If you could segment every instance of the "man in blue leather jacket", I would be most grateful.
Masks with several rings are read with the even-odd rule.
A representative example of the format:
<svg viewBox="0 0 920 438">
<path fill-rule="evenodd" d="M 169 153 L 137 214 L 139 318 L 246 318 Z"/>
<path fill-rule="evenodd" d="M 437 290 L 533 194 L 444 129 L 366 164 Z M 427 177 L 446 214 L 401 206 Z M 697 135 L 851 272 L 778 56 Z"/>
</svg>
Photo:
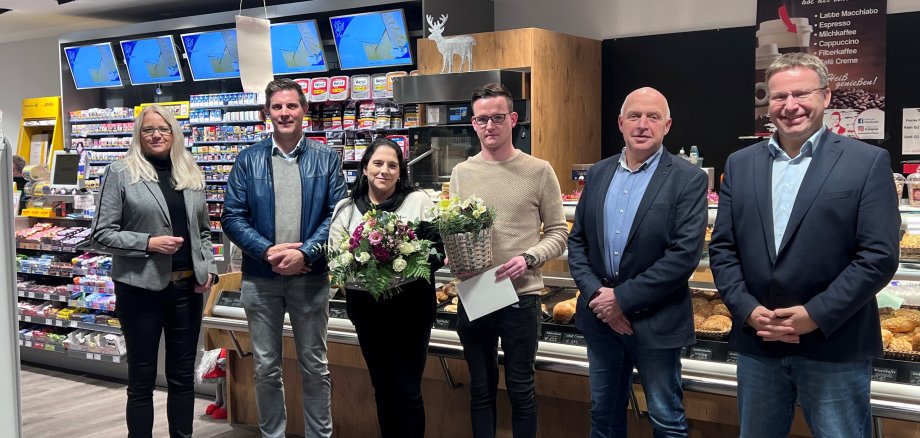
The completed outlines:
<svg viewBox="0 0 920 438">
<path fill-rule="evenodd" d="M 320 246 L 327 241 L 331 214 L 337 202 L 347 194 L 338 155 L 327 146 L 304 138 L 302 120 L 307 108 L 306 99 L 299 85 L 290 79 L 278 79 L 269 83 L 266 89 L 266 112 L 274 127 L 272 136 L 240 152 L 229 178 L 222 217 L 222 226 L 229 239 L 243 251 L 242 301 L 248 322 L 254 359 L 255 391 L 262 437 L 285 437 L 286 415 L 282 378 L 282 328 L 286 311 L 290 318 L 301 376 L 305 437 L 330 437 L 332 433 L 331 402 L 331 382 L 327 365 L 326 348 L 329 290 L 326 261 Z"/>
</svg>

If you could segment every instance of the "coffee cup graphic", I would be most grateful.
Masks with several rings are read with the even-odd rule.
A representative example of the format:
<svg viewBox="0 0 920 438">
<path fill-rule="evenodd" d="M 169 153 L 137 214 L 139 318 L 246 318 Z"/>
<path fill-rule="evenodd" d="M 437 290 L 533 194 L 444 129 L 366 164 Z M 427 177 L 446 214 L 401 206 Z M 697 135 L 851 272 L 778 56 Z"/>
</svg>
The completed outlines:
<svg viewBox="0 0 920 438">
<path fill-rule="evenodd" d="M 756 34 L 758 41 L 758 46 L 762 47 L 775 43 L 780 53 L 801 52 L 808 52 L 813 27 L 808 24 L 808 18 L 800 17 L 802 18 L 790 18 L 791 23 L 795 26 L 796 31 L 791 33 L 784 20 L 778 19 L 765 21 L 761 23 Z"/>
</svg>

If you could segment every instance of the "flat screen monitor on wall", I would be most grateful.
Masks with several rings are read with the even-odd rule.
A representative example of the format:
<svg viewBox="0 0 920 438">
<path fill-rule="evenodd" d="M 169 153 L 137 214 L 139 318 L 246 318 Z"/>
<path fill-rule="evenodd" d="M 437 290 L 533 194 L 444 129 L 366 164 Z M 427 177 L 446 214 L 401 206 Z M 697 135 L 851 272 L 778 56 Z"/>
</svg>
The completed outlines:
<svg viewBox="0 0 920 438">
<path fill-rule="evenodd" d="M 402 9 L 391 10 L 330 17 L 330 19 L 341 69 L 355 69 L 413 65 L 413 63 L 404 13 Z"/>
<path fill-rule="evenodd" d="M 317 24 L 315 20 L 296 22 L 272 24 L 270 29 L 273 73 L 277 75 L 296 74 L 316 72 L 323 72 L 328 70 L 322 41 L 320 37 Z"/>
<path fill-rule="evenodd" d="M 193 33 L 180 35 L 189 64 L 193 80 L 197 81 L 221 79 L 236 78 L 240 76 L 236 31 L 235 29 Z"/>
<path fill-rule="evenodd" d="M 118 87 L 123 85 L 120 76 L 111 43 L 101 43 L 90 45 L 66 47 L 64 50 L 75 85 L 78 90 L 95 88 Z"/>
<path fill-rule="evenodd" d="M 126 62 L 130 82 L 134 85 L 167 83 L 184 81 L 172 35 L 158 36 L 160 37 L 120 41 L 120 45 Z"/>
</svg>

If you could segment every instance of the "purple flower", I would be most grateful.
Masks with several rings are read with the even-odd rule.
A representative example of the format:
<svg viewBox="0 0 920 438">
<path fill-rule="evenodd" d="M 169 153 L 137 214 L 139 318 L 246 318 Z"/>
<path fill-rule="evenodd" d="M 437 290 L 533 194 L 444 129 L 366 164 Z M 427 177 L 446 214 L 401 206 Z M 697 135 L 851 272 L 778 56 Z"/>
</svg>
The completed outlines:
<svg viewBox="0 0 920 438">
<path fill-rule="evenodd" d="M 377 245 L 382 241 L 383 237 L 383 236 L 379 231 L 375 230 L 369 234 L 368 238 L 371 244 L 373 245 Z"/>
<path fill-rule="evenodd" d="M 373 246 L 373 254 L 376 259 L 380 262 L 384 263 L 390 261 L 390 256 L 388 252 L 384 247 L 380 246 Z"/>
<path fill-rule="evenodd" d="M 408 232 L 408 236 L 410 240 L 415 240 L 416 238 L 415 232 L 414 231 L 410 229 Z"/>
<path fill-rule="evenodd" d="M 361 239 L 364 228 L 363 224 L 357 226 L 352 235 L 353 239 L 359 240 Z"/>
</svg>

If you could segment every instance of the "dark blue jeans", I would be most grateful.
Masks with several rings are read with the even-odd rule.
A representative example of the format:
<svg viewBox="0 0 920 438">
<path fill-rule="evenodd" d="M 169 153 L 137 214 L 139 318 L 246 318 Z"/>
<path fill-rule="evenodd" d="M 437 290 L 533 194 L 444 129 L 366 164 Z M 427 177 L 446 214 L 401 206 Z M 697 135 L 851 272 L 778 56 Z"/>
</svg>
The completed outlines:
<svg viewBox="0 0 920 438">
<path fill-rule="evenodd" d="M 514 438 L 536 438 L 537 422 L 534 383 L 534 367 L 540 329 L 540 297 L 536 295 L 524 295 L 518 303 L 470 322 L 461 302 L 458 308 L 458 323 L 457 332 L 464 349 L 464 354 L 470 373 L 471 418 L 474 438 L 491 438 L 495 436 L 496 426 L 496 399 L 499 376 L 498 372 L 497 351 L 499 338 L 504 357 L 505 383 L 512 407 L 512 426 Z"/>
<path fill-rule="evenodd" d="M 627 437 L 627 405 L 634 367 L 639 373 L 648 408 L 648 417 L 654 429 L 654 437 L 688 437 L 688 429 L 682 402 L 680 348 L 657 349 L 643 347 L 637 343 L 635 336 L 619 335 L 592 313 L 585 315 L 578 313 L 578 327 L 586 337 L 591 393 L 591 438 Z"/>
<path fill-rule="evenodd" d="M 784 437 L 788 435 L 794 417 L 796 401 L 801 405 L 807 424 L 816 438 L 831 437 L 870 437 L 872 433 L 872 422 L 870 406 L 870 383 L 872 364 L 870 360 L 853 362 L 825 362 L 798 357 L 770 358 L 739 354 L 737 369 L 739 417 L 742 436 L 746 438 L 761 438 Z"/>
<path fill-rule="evenodd" d="M 171 282 L 163 291 L 154 291 L 115 282 L 116 310 L 126 342 L 128 370 L 128 380 L 126 418 L 129 438 L 151 438 L 154 418 L 153 395 L 157 373 L 158 353 L 161 333 L 165 333 L 165 371 L 168 385 L 167 416 L 170 437 L 191 437 L 194 411 L 194 370 L 203 306 L 202 295 L 193 291 L 194 279 L 188 279 L 178 282 Z"/>
</svg>

